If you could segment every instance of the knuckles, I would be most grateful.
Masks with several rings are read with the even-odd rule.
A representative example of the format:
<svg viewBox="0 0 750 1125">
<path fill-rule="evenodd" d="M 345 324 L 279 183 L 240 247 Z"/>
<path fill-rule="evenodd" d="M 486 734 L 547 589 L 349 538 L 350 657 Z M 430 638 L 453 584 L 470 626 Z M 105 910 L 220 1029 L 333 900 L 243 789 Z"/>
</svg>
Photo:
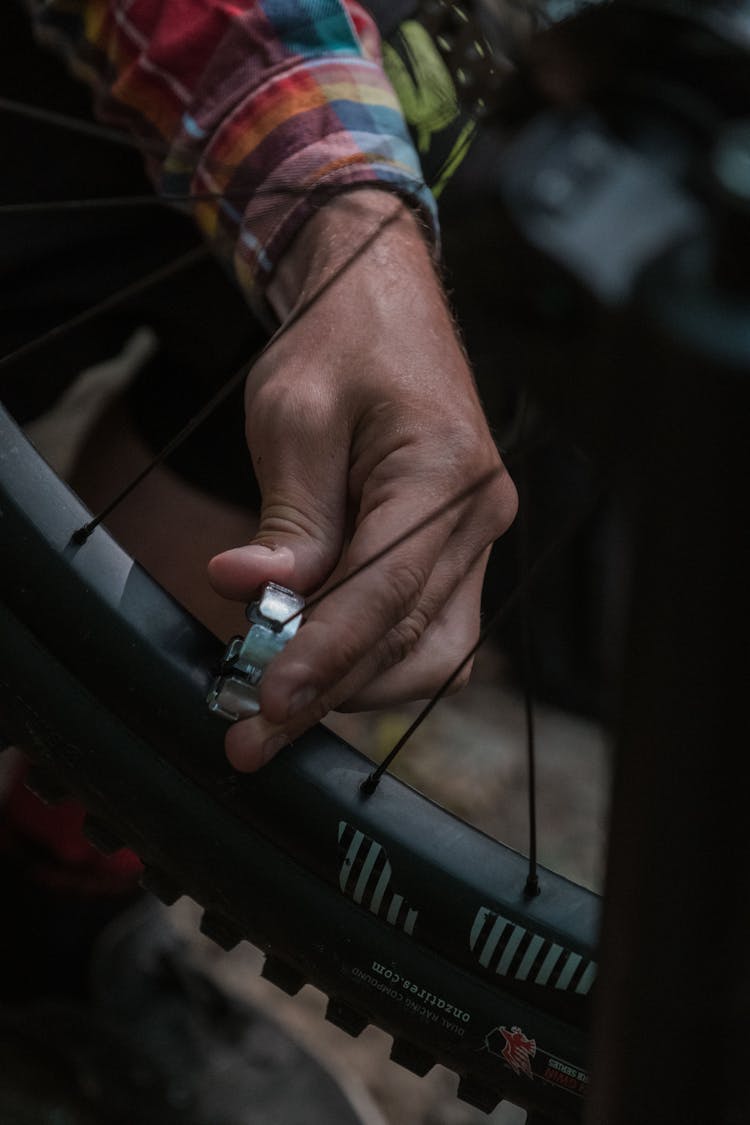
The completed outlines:
<svg viewBox="0 0 750 1125">
<path fill-rule="evenodd" d="M 405 559 L 393 564 L 386 572 L 386 579 L 383 585 L 383 605 L 379 608 L 384 624 L 392 623 L 404 625 L 412 614 L 416 623 L 419 615 L 418 606 L 419 600 L 427 584 L 429 574 L 425 567 L 416 560 Z"/>
<path fill-rule="evenodd" d="M 398 625 L 388 631 L 383 639 L 381 647 L 381 664 L 382 670 L 401 663 L 414 649 L 426 630 L 428 623 L 423 614 L 413 611 L 410 615 L 401 620 Z"/>
</svg>

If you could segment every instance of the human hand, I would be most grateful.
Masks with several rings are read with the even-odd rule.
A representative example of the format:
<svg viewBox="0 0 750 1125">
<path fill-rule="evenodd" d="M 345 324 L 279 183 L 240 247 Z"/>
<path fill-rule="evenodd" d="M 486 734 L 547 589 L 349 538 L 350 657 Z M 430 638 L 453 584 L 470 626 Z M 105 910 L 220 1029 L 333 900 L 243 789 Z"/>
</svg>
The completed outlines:
<svg viewBox="0 0 750 1125">
<path fill-rule="evenodd" d="M 442 513 L 312 608 L 304 625 L 263 675 L 260 715 L 234 724 L 225 737 L 228 756 L 237 769 L 253 771 L 332 709 L 367 709 L 431 695 L 471 647 L 478 635 L 481 585 L 491 543 L 511 524 L 517 506 L 515 488 L 499 458 L 417 220 L 399 199 L 379 189 L 365 189 L 339 196 L 308 222 L 281 264 L 270 297 L 288 328 L 279 332 L 250 373 L 246 387 L 247 438 L 263 498 L 260 526 L 252 544 L 217 555 L 209 565 L 210 582 L 222 596 L 249 601 L 262 582 L 273 581 L 309 596 L 334 583 L 400 537 L 433 510 Z M 446 509 L 446 503 L 482 477 L 484 485 Z M 291 314 L 316 295 L 298 320 Z M 471 666 L 466 664 L 454 686 L 464 683 Z M 355 251 L 380 226 L 366 248 Z"/>
</svg>

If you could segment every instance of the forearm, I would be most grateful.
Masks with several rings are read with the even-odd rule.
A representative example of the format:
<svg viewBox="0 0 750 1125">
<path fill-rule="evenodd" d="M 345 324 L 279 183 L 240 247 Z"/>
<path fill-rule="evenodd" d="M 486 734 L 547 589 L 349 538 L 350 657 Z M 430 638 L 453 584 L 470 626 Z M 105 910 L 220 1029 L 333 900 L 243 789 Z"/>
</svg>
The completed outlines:
<svg viewBox="0 0 750 1125">
<path fill-rule="evenodd" d="M 317 6 L 314 20 L 307 15 L 307 5 L 239 0 L 230 5 L 221 0 L 136 0 L 127 7 L 114 0 L 32 3 L 37 33 L 55 44 L 94 89 L 98 114 L 129 129 L 148 153 L 152 174 L 161 192 L 196 197 L 194 216 L 217 252 L 230 264 L 250 300 L 258 302 L 281 256 L 307 218 L 329 194 L 361 185 L 382 186 L 406 196 L 429 217 L 435 207 L 424 185 L 396 99 L 380 67 L 378 35 L 370 19 L 354 0 L 330 0 Z"/>
<path fill-rule="evenodd" d="M 482 579 L 490 543 L 510 525 L 515 509 L 515 493 L 492 440 L 470 372 L 422 234 L 409 209 L 383 192 L 364 190 L 335 199 L 305 226 L 279 268 L 269 293 L 286 325 L 255 365 L 246 383 L 246 432 L 263 498 L 260 523 L 252 543 L 215 557 L 208 573 L 217 592 L 247 602 L 262 583 L 272 581 L 312 597 L 302 629 L 264 675 L 260 714 L 229 729 L 226 746 L 236 768 L 254 770 L 334 707 L 368 709 L 429 696 L 461 665 L 452 685 L 463 683 L 470 664 L 465 658 L 478 637 Z M 316 604 L 316 595 L 328 587 L 329 593 Z"/>
</svg>

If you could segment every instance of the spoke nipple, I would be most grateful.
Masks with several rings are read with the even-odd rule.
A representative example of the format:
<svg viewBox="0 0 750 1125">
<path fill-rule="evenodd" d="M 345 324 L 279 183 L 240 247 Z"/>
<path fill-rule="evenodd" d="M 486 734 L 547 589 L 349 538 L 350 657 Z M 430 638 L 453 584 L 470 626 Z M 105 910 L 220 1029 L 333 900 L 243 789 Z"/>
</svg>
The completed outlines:
<svg viewBox="0 0 750 1125">
<path fill-rule="evenodd" d="M 368 797 L 372 795 L 376 790 L 379 780 L 378 774 L 374 772 L 367 777 L 360 785 L 360 790 L 363 796 Z"/>
<path fill-rule="evenodd" d="M 538 875 L 530 875 L 526 881 L 526 885 L 524 887 L 524 894 L 527 899 L 532 899 L 536 898 L 536 894 L 542 894 L 542 890 Z"/>
<path fill-rule="evenodd" d="M 541 886 L 537 875 L 533 874 L 528 876 L 524 889 L 524 896 L 527 898 L 532 898 L 538 896 L 541 892 Z"/>
<path fill-rule="evenodd" d="M 71 543 L 78 545 L 82 545 L 86 543 L 94 528 L 91 524 L 87 524 L 73 532 L 71 539 Z"/>
</svg>

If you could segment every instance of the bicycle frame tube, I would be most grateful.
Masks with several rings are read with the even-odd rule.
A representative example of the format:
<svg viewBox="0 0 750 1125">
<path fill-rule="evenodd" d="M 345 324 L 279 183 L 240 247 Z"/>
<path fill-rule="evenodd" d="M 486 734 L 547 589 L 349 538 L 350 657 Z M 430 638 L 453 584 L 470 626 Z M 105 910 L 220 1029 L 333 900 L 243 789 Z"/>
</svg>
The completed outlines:
<svg viewBox="0 0 750 1125">
<path fill-rule="evenodd" d="M 569 98 L 534 118 L 507 155 L 500 185 L 517 243 L 508 271 L 521 264 L 537 333 L 547 331 L 568 365 L 549 353 L 529 371 L 542 398 L 561 407 L 578 436 L 611 461 L 626 455 L 619 481 L 631 514 L 633 563 L 606 885 L 601 986 L 594 1015 L 593 1088 L 585 1118 L 588 1125 L 682 1125 L 694 1122 L 739 1125 L 750 1120 L 750 1102 L 744 1068 L 750 1037 L 750 850 L 746 833 L 748 635 L 747 425 L 750 418 L 750 276 L 747 257 L 750 178 L 736 170 L 748 168 L 750 95 L 746 38 L 747 5 L 680 5 L 656 1 L 613 4 L 553 33 L 532 54 L 527 80 L 552 104 L 547 74 Z M 576 310 L 577 320 L 543 316 L 543 297 L 563 293 L 556 307 Z M 557 201 L 539 195 L 542 182 L 559 188 Z"/>
<path fill-rule="evenodd" d="M 700 354 L 691 340 L 675 341 L 674 325 L 662 324 L 644 355 L 646 377 L 658 390 L 650 399 L 636 492 L 637 521 L 635 581 L 622 704 L 622 730 L 614 789 L 603 940 L 605 981 L 595 1018 L 594 1088 L 587 1119 L 593 1125 L 631 1125 L 636 1122 L 682 1125 L 687 1122 L 737 1123 L 750 1121 L 750 1102 L 745 1071 L 750 1037 L 750 848 L 747 831 L 747 794 L 750 789 L 747 698 L 750 616 L 748 612 L 747 425 L 750 414 L 750 347 L 742 364 L 729 366 L 716 355 Z M 750 324 L 750 302 L 739 303 L 740 315 Z"/>
</svg>

